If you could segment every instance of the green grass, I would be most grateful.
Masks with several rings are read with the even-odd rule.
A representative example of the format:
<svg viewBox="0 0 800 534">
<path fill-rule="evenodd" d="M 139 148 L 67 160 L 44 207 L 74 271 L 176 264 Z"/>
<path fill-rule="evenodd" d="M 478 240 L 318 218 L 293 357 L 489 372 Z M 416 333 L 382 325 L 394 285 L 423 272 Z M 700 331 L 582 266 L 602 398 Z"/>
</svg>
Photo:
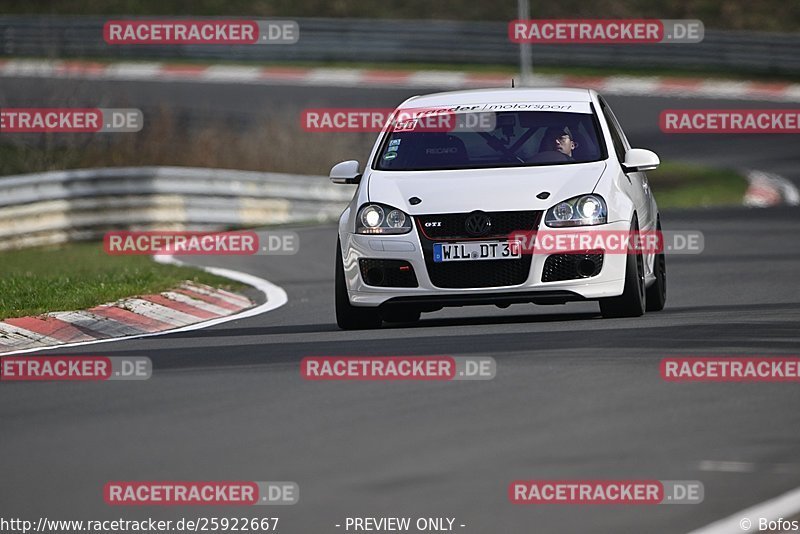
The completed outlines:
<svg viewBox="0 0 800 534">
<path fill-rule="evenodd" d="M 660 209 L 705 207 L 735 205 L 741 205 L 742 199 L 747 188 L 747 181 L 743 176 L 733 170 L 710 167 L 699 165 L 674 162 L 665 162 L 656 170 L 648 173 L 648 179 Z"/>
<path fill-rule="evenodd" d="M 76 167 L 80 152 L 66 148 L 49 146 L 45 149 L 29 146 L 0 142 L 0 176 L 57 170 Z"/>
<path fill-rule="evenodd" d="M 241 284 L 191 268 L 157 264 L 147 256 L 109 256 L 103 251 L 102 243 L 72 243 L 59 246 L 0 252 L 0 319 L 34 315 L 55 311 L 79 310 L 127 297 L 164 291 L 175 287 L 185 280 L 232 289 L 242 288 Z"/>
</svg>

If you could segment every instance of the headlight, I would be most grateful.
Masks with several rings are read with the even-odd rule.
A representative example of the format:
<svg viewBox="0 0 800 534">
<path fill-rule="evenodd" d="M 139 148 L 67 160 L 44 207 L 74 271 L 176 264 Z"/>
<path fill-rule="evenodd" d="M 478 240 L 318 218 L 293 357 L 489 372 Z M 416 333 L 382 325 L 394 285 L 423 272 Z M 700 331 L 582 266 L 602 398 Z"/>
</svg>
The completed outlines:
<svg viewBox="0 0 800 534">
<path fill-rule="evenodd" d="M 582 226 L 604 224 L 607 222 L 607 210 L 605 202 L 599 195 L 583 195 L 559 203 L 549 209 L 546 214 L 545 219 L 545 224 L 550 227 L 561 227 Z"/>
<path fill-rule="evenodd" d="M 362 206 L 358 214 L 356 228 L 356 233 L 363 234 L 403 234 L 411 231 L 411 221 L 410 217 L 400 210 L 389 206 L 372 203 Z"/>
<path fill-rule="evenodd" d="M 393 210 L 387 215 L 386 219 L 387 225 L 392 228 L 401 228 L 405 225 L 406 218 L 405 214 L 399 210 Z"/>
<path fill-rule="evenodd" d="M 384 211 L 380 206 L 374 205 L 369 205 L 362 210 L 359 218 L 362 224 L 365 228 L 372 229 L 379 227 L 384 219 Z"/>
<path fill-rule="evenodd" d="M 583 219 L 594 219 L 601 215 L 603 211 L 603 205 L 599 199 L 591 196 L 581 197 L 577 203 L 578 212 Z"/>
<path fill-rule="evenodd" d="M 565 221 L 571 219 L 573 214 L 573 210 L 571 205 L 565 202 L 561 202 L 552 209 L 555 219 L 559 221 Z"/>
</svg>

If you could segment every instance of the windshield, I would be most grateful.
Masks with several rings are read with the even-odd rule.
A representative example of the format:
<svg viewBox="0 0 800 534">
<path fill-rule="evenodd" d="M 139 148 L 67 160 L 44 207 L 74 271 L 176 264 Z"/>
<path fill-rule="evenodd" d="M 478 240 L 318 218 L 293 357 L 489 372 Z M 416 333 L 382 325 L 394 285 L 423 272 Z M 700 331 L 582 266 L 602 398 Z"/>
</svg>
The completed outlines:
<svg viewBox="0 0 800 534">
<path fill-rule="evenodd" d="M 431 170 L 554 165 L 590 162 L 605 159 L 605 147 L 601 140 L 594 114 L 587 107 L 587 113 L 539 111 L 515 111 L 494 113 L 493 129 L 442 132 L 393 130 L 385 138 L 374 165 L 374 169 L 392 171 Z"/>
</svg>

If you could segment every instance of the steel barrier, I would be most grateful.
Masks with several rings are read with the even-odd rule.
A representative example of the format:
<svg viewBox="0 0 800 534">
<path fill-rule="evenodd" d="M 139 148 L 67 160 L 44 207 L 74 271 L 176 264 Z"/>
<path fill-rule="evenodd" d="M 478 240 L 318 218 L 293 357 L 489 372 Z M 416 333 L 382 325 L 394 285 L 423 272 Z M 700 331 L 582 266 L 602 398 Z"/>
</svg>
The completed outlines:
<svg viewBox="0 0 800 534">
<path fill-rule="evenodd" d="M 325 177 L 199 168 L 169 167 L 127 167 L 72 170 L 0 177 L 0 250 L 59 243 L 72 240 L 95 239 L 112 229 L 210 230 L 305 222 L 328 222 L 337 218 L 354 193 L 354 186 L 333 185 Z"/>
<path fill-rule="evenodd" d="M 106 18 L 91 16 L 0 16 L 0 56 L 61 58 L 66 57 L 102 57 L 118 59 L 174 58 L 271 62 L 302 61 L 372 62 L 377 63 L 407 62 L 449 64 L 472 63 L 518 65 L 519 48 L 507 39 L 507 22 L 297 18 L 300 28 L 300 40 L 292 45 L 238 46 L 109 46 L 102 39 L 102 29 Z M 705 41 L 697 44 L 585 45 L 533 45 L 533 66 L 567 65 L 577 67 L 675 68 L 703 70 L 716 69 L 750 73 L 791 75 L 800 73 L 800 34 L 705 29 Z"/>
</svg>

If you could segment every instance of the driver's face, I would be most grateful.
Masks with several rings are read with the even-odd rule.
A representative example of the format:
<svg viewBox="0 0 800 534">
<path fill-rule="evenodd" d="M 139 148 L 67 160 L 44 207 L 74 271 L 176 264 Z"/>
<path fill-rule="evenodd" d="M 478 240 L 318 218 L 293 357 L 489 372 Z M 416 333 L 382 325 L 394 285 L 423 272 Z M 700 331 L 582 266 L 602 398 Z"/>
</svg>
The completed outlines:
<svg viewBox="0 0 800 534">
<path fill-rule="evenodd" d="M 556 150 L 570 157 L 576 145 L 568 135 L 565 134 L 561 136 L 556 138 Z"/>
</svg>

